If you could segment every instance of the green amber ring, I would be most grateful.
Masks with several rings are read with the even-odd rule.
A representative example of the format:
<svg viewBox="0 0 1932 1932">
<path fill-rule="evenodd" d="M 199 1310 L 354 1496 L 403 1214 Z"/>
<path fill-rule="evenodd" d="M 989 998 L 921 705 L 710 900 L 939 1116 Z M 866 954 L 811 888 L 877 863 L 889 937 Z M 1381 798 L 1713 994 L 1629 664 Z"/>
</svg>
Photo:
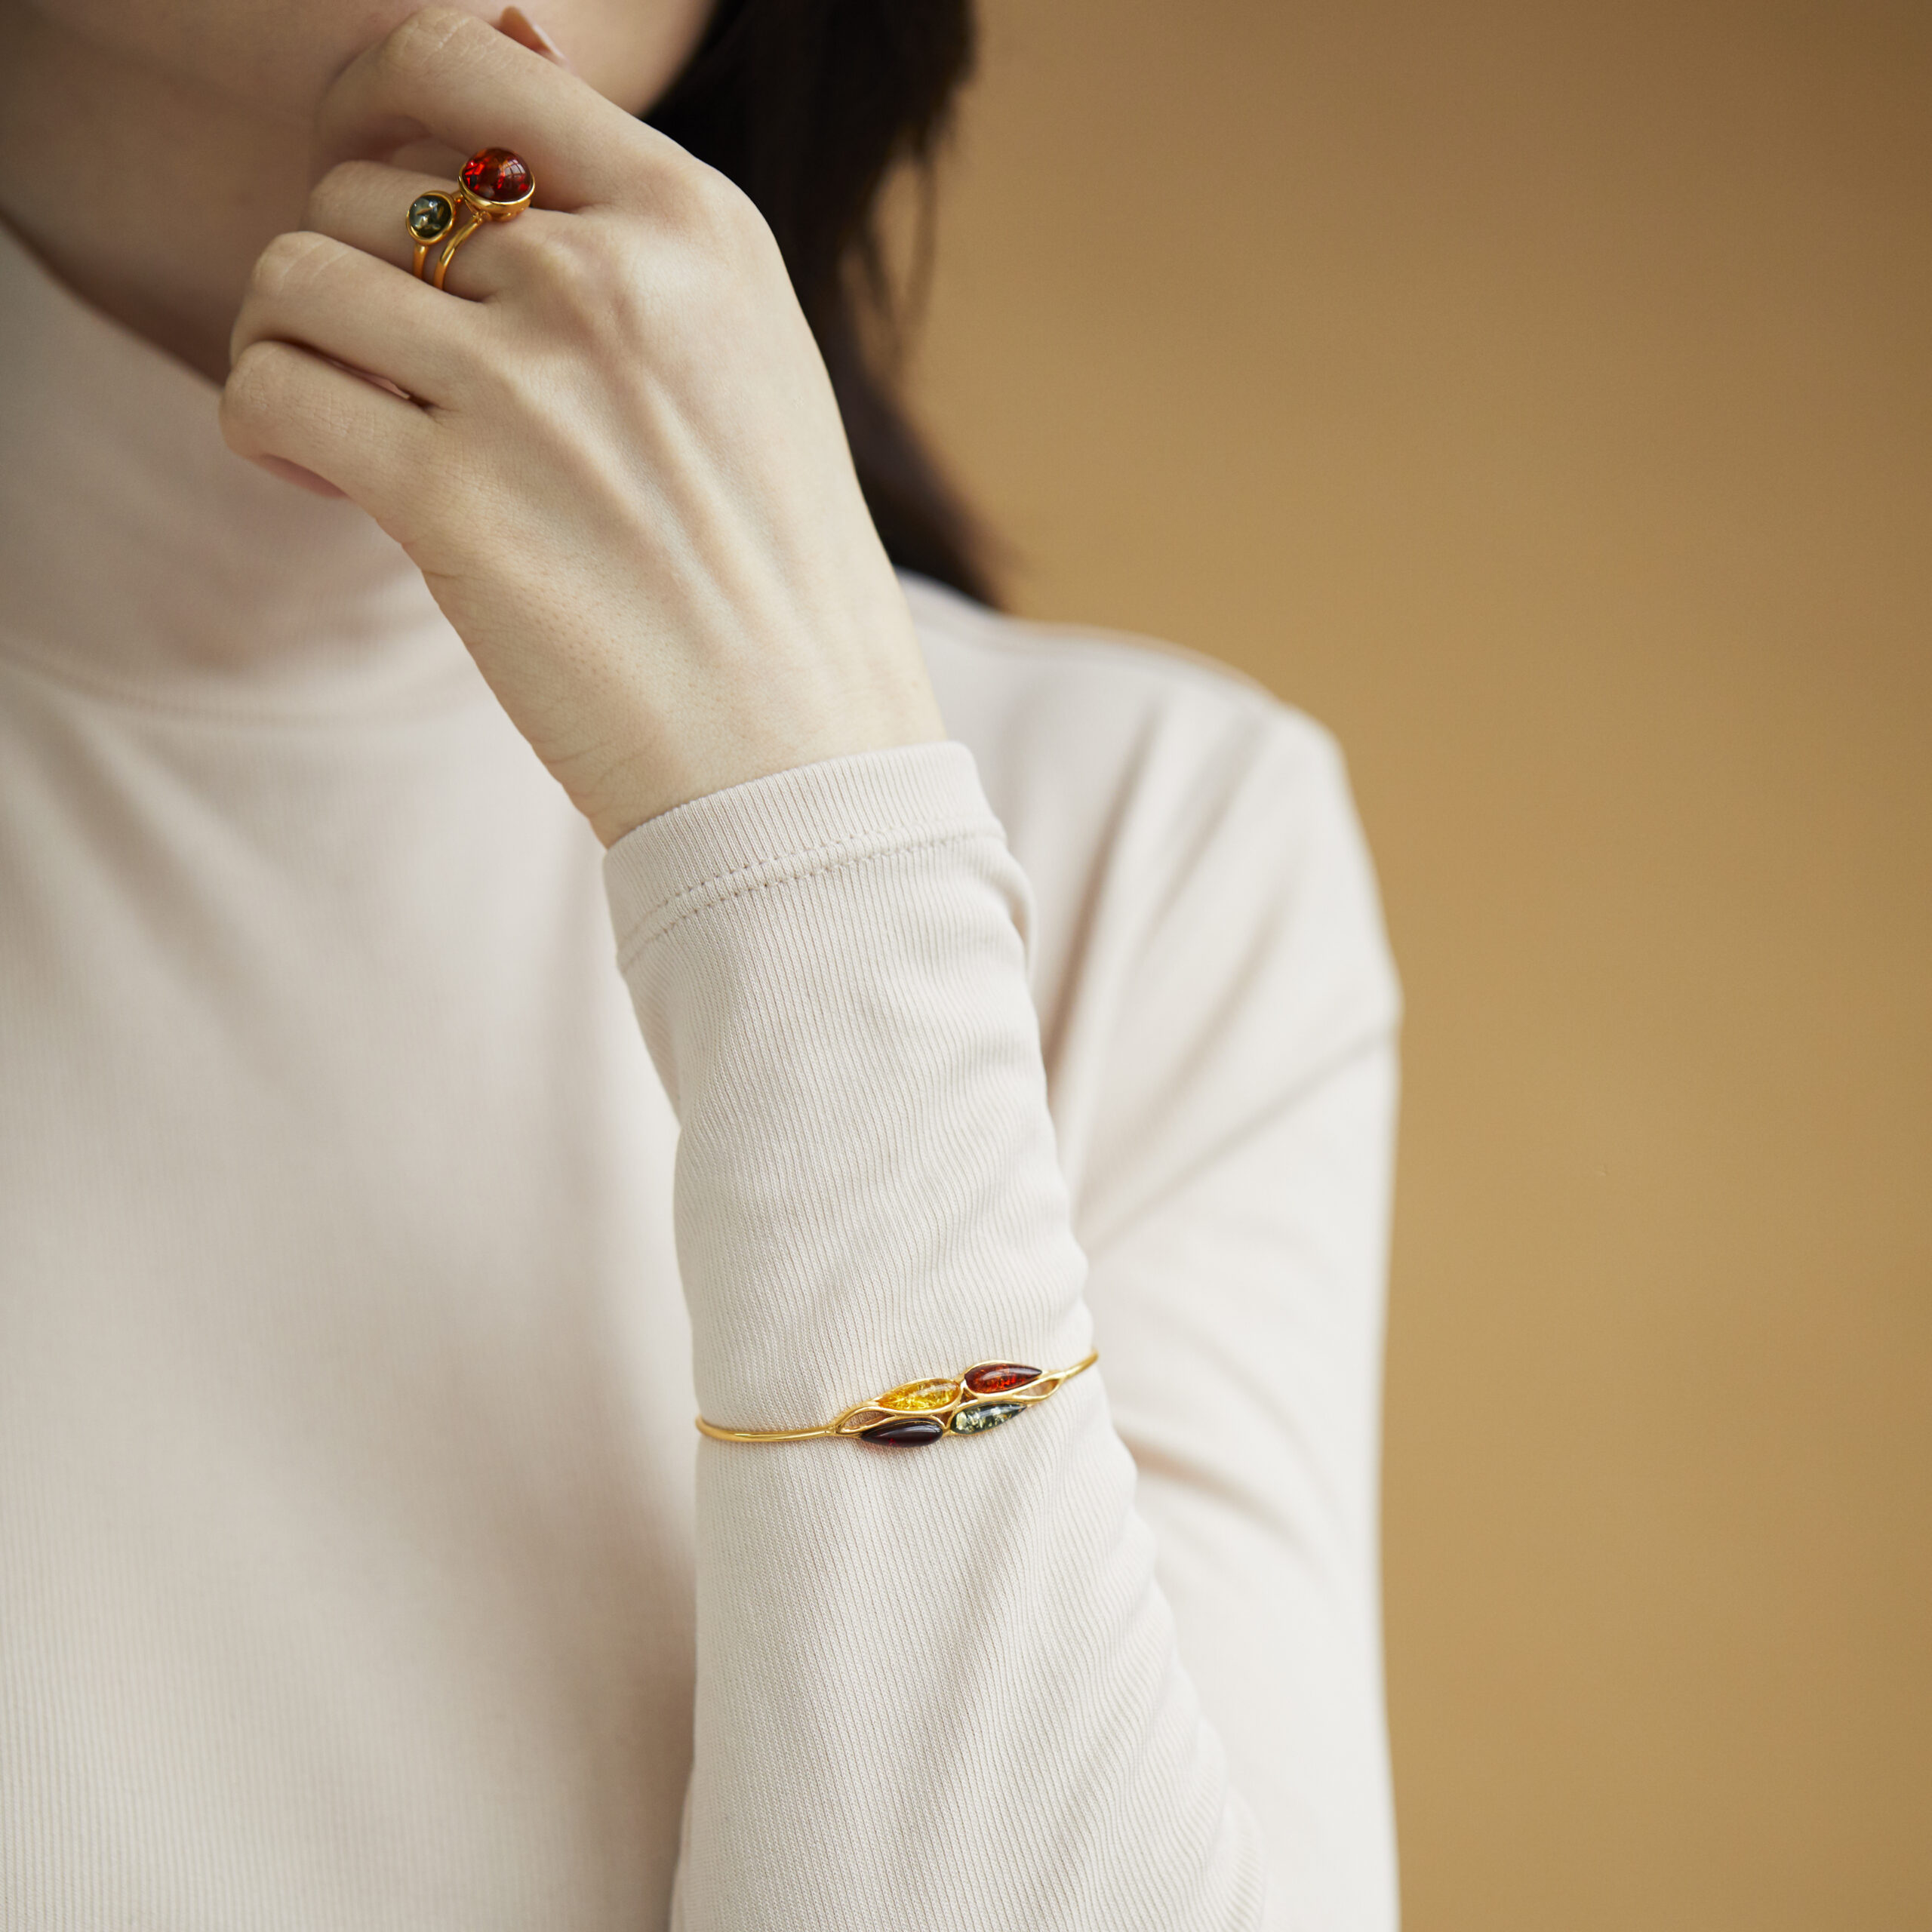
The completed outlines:
<svg viewBox="0 0 1932 1932">
<path fill-rule="evenodd" d="M 455 222 L 456 207 L 451 196 L 434 190 L 418 196 L 410 204 L 405 217 L 407 228 L 415 244 L 414 272 L 420 280 L 423 276 L 425 264 L 431 250 L 448 235 Z"/>
<path fill-rule="evenodd" d="M 780 1442 L 839 1436 L 897 1448 L 926 1445 L 948 1435 L 971 1435 L 998 1426 L 1054 1394 L 1061 1385 L 1097 1362 L 1097 1349 L 1070 1367 L 1051 1372 L 1006 1361 L 978 1363 L 955 1379 L 929 1379 L 904 1384 L 875 1398 L 855 1405 L 826 1424 L 801 1429 L 780 1430 L 734 1430 L 697 1418 L 699 1431 L 714 1440 L 740 1442 Z"/>
</svg>

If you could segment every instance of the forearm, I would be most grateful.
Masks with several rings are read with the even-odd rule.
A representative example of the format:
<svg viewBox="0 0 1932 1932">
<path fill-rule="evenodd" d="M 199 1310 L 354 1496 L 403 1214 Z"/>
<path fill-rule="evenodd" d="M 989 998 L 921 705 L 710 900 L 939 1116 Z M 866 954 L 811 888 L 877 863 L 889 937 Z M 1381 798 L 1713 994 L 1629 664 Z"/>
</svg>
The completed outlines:
<svg viewBox="0 0 1932 1932">
<path fill-rule="evenodd" d="M 691 1927 L 804 1929 L 989 1910 L 1013 1925 L 1233 1928 L 1263 1922 L 1262 1853 L 1178 1660 L 1149 1534 L 1134 1514 L 1134 1466 L 1110 1426 L 1102 1379 L 1090 1374 L 998 1430 L 900 1452 L 828 1440 L 768 1446 L 706 1443 L 699 1475 L 700 1687 L 681 1910 Z M 629 974 L 655 1056 L 680 1111 L 679 1236 L 701 1401 L 713 1420 L 753 1429 L 814 1423 L 895 1384 L 995 1357 L 1062 1367 L 1089 1346 L 1083 1274 L 1055 1156 L 1020 936 L 1026 892 L 959 749 L 939 747 L 792 772 L 642 828 L 611 856 Z"/>
</svg>

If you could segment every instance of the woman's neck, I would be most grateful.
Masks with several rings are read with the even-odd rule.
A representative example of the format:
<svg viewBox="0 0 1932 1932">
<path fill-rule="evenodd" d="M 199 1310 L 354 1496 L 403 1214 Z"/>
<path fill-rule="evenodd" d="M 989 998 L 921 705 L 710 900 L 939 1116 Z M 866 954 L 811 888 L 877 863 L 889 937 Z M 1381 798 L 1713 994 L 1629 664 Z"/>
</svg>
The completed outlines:
<svg viewBox="0 0 1932 1932">
<path fill-rule="evenodd" d="M 274 234 L 298 224 L 312 175 L 306 128 L 272 113 L 257 113 L 91 45 L 18 0 L 0 0 L 0 214 L 67 285 L 115 319 L 219 383 L 228 373 L 228 334 L 254 260 Z"/>
</svg>

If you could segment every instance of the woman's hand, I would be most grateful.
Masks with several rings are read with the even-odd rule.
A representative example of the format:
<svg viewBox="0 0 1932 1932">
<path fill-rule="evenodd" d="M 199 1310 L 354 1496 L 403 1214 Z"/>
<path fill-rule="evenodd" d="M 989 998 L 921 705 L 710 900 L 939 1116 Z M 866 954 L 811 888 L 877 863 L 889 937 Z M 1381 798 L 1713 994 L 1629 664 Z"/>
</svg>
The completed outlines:
<svg viewBox="0 0 1932 1932">
<path fill-rule="evenodd" d="M 221 417 L 228 442 L 245 457 L 312 472 L 363 506 L 408 552 L 509 715 L 607 844 L 656 813 L 720 788 L 820 758 L 943 736 L 906 607 L 861 497 L 827 376 L 773 238 L 757 210 L 730 182 L 556 66 L 470 16 L 437 8 L 415 14 L 346 69 L 322 104 L 325 159 L 302 232 L 281 235 L 263 253 L 236 325 Z M 533 170 L 537 205 L 514 220 L 487 224 L 457 252 L 445 293 L 414 277 L 403 212 L 435 180 L 387 164 L 401 149 L 429 140 L 463 154 L 495 144 L 514 149 Z"/>
</svg>

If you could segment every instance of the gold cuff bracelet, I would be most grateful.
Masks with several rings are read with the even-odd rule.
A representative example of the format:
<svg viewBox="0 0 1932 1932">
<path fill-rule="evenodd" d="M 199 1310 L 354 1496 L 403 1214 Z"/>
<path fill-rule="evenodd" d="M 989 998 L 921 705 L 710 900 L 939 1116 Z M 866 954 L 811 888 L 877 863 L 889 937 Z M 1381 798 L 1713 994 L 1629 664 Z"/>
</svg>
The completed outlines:
<svg viewBox="0 0 1932 1932">
<path fill-rule="evenodd" d="M 704 1435 L 722 1441 L 769 1443 L 839 1436 L 892 1447 L 924 1446 L 949 1435 L 971 1435 L 996 1427 L 1051 1396 L 1060 1386 L 1097 1362 L 1097 1349 L 1070 1367 L 1047 1373 L 1017 1362 L 991 1361 L 977 1364 L 957 1378 L 923 1380 L 903 1385 L 876 1398 L 857 1404 L 825 1425 L 789 1430 L 737 1430 L 716 1426 L 700 1416 L 696 1426 Z"/>
</svg>

